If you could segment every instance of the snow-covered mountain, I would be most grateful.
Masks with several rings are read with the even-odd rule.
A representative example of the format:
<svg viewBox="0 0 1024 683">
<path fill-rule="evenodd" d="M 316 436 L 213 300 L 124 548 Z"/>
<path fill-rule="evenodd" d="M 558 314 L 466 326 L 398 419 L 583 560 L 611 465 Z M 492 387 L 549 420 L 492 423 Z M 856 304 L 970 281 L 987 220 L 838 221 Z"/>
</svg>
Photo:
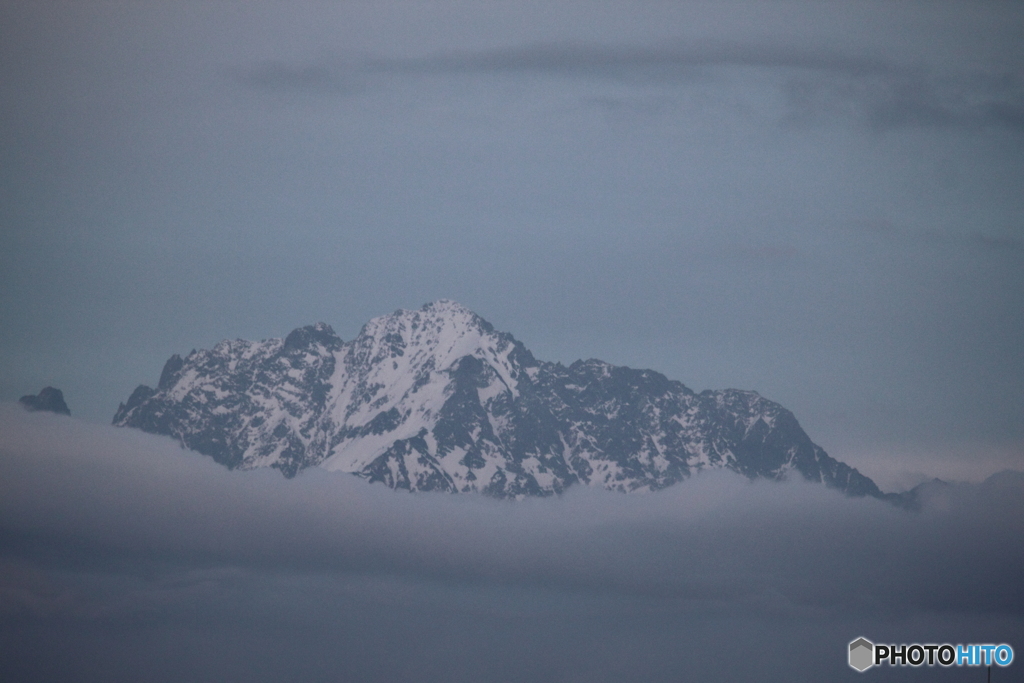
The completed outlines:
<svg viewBox="0 0 1024 683">
<path fill-rule="evenodd" d="M 578 361 L 569 366 L 536 360 L 523 344 L 457 303 L 441 299 L 416 311 L 401 310 L 369 321 L 353 341 L 344 342 L 324 323 L 298 328 L 283 339 L 222 341 L 213 348 L 168 359 L 156 389 L 140 385 L 114 415 L 114 424 L 169 436 L 231 468 L 276 467 L 289 477 L 312 465 L 348 472 L 388 486 L 416 491 L 478 491 L 501 498 L 558 493 L 577 483 L 624 491 L 661 490 L 704 468 L 729 468 L 750 477 L 784 478 L 796 474 L 851 494 L 885 497 L 868 477 L 829 456 L 809 439 L 791 412 L 753 392 L 733 390 L 694 392 L 656 372 L 613 366 L 598 360 Z"/>
</svg>

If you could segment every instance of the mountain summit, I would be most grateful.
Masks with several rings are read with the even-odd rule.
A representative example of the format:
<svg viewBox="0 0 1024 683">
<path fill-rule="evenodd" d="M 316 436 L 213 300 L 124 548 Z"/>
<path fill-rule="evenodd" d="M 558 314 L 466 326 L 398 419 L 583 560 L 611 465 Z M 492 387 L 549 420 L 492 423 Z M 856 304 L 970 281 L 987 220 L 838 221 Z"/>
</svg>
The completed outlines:
<svg viewBox="0 0 1024 683">
<path fill-rule="evenodd" d="M 415 491 L 482 492 L 492 496 L 517 498 L 558 493 L 577 483 L 624 491 L 661 490 L 705 468 L 728 468 L 752 478 L 781 479 L 796 474 L 852 495 L 886 497 L 871 480 L 814 445 L 791 412 L 749 390 L 694 391 L 656 372 L 619 367 L 597 360 L 578 361 L 569 366 L 536 360 L 523 344 L 454 301 L 439 300 L 414 311 L 402 310 L 369 321 L 353 341 L 343 342 L 326 323 L 297 328 L 284 339 L 222 341 L 212 349 L 169 358 L 156 388 L 140 385 L 114 415 L 113 424 L 169 436 L 231 468 L 276 467 L 289 477 L 310 466 L 343 471 L 392 487 Z"/>
<path fill-rule="evenodd" d="M 30 395 L 22 396 L 19 401 L 25 409 L 32 411 L 40 411 L 53 412 L 58 414 L 71 415 L 70 411 L 65 401 L 61 390 L 50 386 L 47 386 L 40 391 L 38 395 Z"/>
</svg>

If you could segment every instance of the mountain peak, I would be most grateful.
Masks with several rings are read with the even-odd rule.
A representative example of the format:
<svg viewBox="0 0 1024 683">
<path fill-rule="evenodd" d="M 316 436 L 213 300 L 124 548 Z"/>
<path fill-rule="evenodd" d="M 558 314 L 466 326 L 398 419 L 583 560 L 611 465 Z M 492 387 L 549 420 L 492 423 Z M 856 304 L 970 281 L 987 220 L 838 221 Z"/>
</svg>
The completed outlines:
<svg viewBox="0 0 1024 683">
<path fill-rule="evenodd" d="M 340 347 L 342 340 L 337 335 L 331 326 L 323 322 L 319 322 L 315 324 L 297 328 L 290 333 L 284 340 L 284 349 L 303 349 L 315 344 L 320 344 L 327 348 L 332 349 Z"/>
<path fill-rule="evenodd" d="M 729 468 L 750 477 L 784 478 L 792 472 L 855 495 L 883 496 L 871 480 L 829 456 L 809 439 L 790 412 L 755 393 L 734 390 L 694 392 L 654 371 L 619 367 L 594 359 L 564 365 L 538 361 L 511 334 L 500 332 L 465 306 L 443 298 L 411 311 L 403 309 L 369 320 L 354 340 L 343 343 L 325 323 L 298 328 L 283 340 L 221 342 L 212 351 L 171 358 L 156 390 L 142 386 L 118 410 L 114 423 L 168 435 L 232 468 L 272 466 L 291 476 L 310 465 L 348 472 L 393 488 L 457 492 L 474 491 L 505 498 L 555 494 L 576 483 L 624 491 L 651 491 L 669 486 L 705 468 Z"/>
<path fill-rule="evenodd" d="M 481 328 L 487 332 L 493 332 L 493 326 L 467 307 L 448 299 L 441 299 L 425 304 L 419 310 L 399 309 L 389 315 L 380 316 L 373 319 L 364 327 L 364 331 L 372 334 L 379 329 L 392 330 L 400 326 L 414 327 L 443 325 L 455 329 L 466 329 Z"/>
<path fill-rule="evenodd" d="M 496 332 L 491 324 L 466 307 L 448 299 L 441 299 L 424 305 L 418 310 L 400 309 L 391 314 L 374 318 L 363 327 L 355 342 L 355 347 L 371 358 L 394 358 L 408 354 L 431 356 L 435 368 L 446 368 L 463 356 L 474 355 L 492 360 L 511 344 L 519 344 L 509 335 Z"/>
<path fill-rule="evenodd" d="M 32 411 L 39 411 L 52 412 L 60 414 L 70 415 L 70 411 L 67 406 L 61 390 L 50 386 L 46 386 L 36 395 L 30 395 L 22 396 L 19 401 L 25 409 Z"/>
<path fill-rule="evenodd" d="M 476 313 L 458 302 L 446 298 L 442 298 L 425 304 L 419 309 L 421 312 L 449 316 L 478 317 Z"/>
</svg>

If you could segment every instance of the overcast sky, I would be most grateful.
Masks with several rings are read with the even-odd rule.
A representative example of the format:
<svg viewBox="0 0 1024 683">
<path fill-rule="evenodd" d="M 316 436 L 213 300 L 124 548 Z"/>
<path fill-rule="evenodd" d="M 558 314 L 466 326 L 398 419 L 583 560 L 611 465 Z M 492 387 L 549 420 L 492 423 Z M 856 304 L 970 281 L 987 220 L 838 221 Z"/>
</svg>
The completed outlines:
<svg viewBox="0 0 1024 683">
<path fill-rule="evenodd" d="M 0 400 L 12 400 L 50 384 L 63 389 L 73 415 L 105 424 L 138 383 L 154 384 L 167 357 L 231 338 L 267 339 L 322 319 L 349 340 L 369 318 L 444 297 L 464 303 L 547 361 L 597 357 L 612 363 L 655 369 L 694 388 L 751 388 L 791 409 L 814 441 L 892 490 L 932 475 L 978 481 L 999 469 L 1024 465 L 1024 3 L 1017 2 L 551 2 L 312 3 L 0 2 Z"/>
<path fill-rule="evenodd" d="M 495 681 L 862 680 L 845 663 L 845 647 L 857 635 L 890 642 L 1011 643 L 1022 657 L 1023 475 L 1024 457 L 1024 2 L 458 2 L 0 2 L 0 403 L 54 384 L 65 392 L 72 419 L 0 405 L 0 676 L 6 680 Z M 589 358 L 659 371 L 696 389 L 751 388 L 791 409 L 815 442 L 893 491 L 935 475 L 963 483 L 927 486 L 917 514 L 799 482 L 750 482 L 726 472 L 700 476 L 654 495 L 626 496 L 576 487 L 563 497 L 512 503 L 475 496 L 407 495 L 322 470 L 285 480 L 275 471 L 230 472 L 164 438 L 107 426 L 137 383 L 155 384 L 166 358 L 228 338 L 263 339 L 321 320 L 349 340 L 369 318 L 440 298 L 462 302 L 547 361 Z M 927 669 L 869 671 L 879 681 L 959 680 L 982 671 Z"/>
</svg>

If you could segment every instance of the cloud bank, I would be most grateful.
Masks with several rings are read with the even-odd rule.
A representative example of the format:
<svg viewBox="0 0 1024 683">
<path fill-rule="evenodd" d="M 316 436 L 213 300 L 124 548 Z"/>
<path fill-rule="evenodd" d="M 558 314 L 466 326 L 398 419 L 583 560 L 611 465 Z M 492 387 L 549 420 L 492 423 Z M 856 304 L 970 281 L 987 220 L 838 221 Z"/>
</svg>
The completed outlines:
<svg viewBox="0 0 1024 683">
<path fill-rule="evenodd" d="M 359 643 L 385 651 L 420 628 L 433 633 L 436 660 L 422 679 L 484 675 L 488 664 L 463 655 L 451 639 L 459 635 L 493 658 L 494 637 L 537 650 L 545 637 L 560 642 L 562 651 L 536 654 L 542 660 L 575 661 L 574 671 L 589 671 L 571 644 L 577 636 L 547 633 L 554 625 L 635 652 L 633 637 L 709 628 L 753 654 L 746 665 L 771 663 L 785 672 L 785 662 L 759 650 L 757 633 L 771 625 L 792 640 L 812 636 L 819 621 L 862 624 L 878 633 L 901 623 L 1020 630 L 1024 615 L 1018 569 L 1024 565 L 1024 475 L 1006 472 L 978 485 L 934 485 L 925 492 L 923 512 L 906 513 L 874 500 L 853 500 L 805 483 L 749 482 L 730 473 L 698 477 L 655 495 L 628 496 L 579 488 L 562 497 L 513 503 L 470 496 L 408 495 L 340 474 L 314 471 L 286 481 L 273 471 L 231 472 L 162 438 L 3 406 L 0 417 L 0 619 L 5 625 L 6 667 L 32 680 L 33 656 L 55 646 L 54 633 L 70 646 L 53 662 L 79 673 L 87 650 L 103 660 L 106 672 L 127 662 L 115 646 L 120 633 L 132 631 L 140 667 L 157 671 L 163 639 L 188 640 L 212 628 L 220 645 L 185 659 L 236 676 L 242 661 L 268 656 L 265 641 L 316 643 L 316 671 L 326 675 L 341 666 L 319 649 L 328 632 L 345 653 Z M 401 647 L 396 660 L 345 663 L 351 675 L 394 677 L 417 660 Z M 651 680 L 678 674 L 671 649 L 649 660 Z M 507 681 L 540 675 L 515 657 L 504 665 Z M 845 665 L 840 656 L 822 652 L 822 666 Z M 227 670 L 209 664 L 229 650 Z M 232 639 L 261 644 L 258 656 Z M 605 670 L 591 673 L 599 680 L 618 680 Z M 516 633 L 515 624 L 529 624 L 534 633 Z M 827 631 L 833 640 L 859 635 Z"/>
</svg>

